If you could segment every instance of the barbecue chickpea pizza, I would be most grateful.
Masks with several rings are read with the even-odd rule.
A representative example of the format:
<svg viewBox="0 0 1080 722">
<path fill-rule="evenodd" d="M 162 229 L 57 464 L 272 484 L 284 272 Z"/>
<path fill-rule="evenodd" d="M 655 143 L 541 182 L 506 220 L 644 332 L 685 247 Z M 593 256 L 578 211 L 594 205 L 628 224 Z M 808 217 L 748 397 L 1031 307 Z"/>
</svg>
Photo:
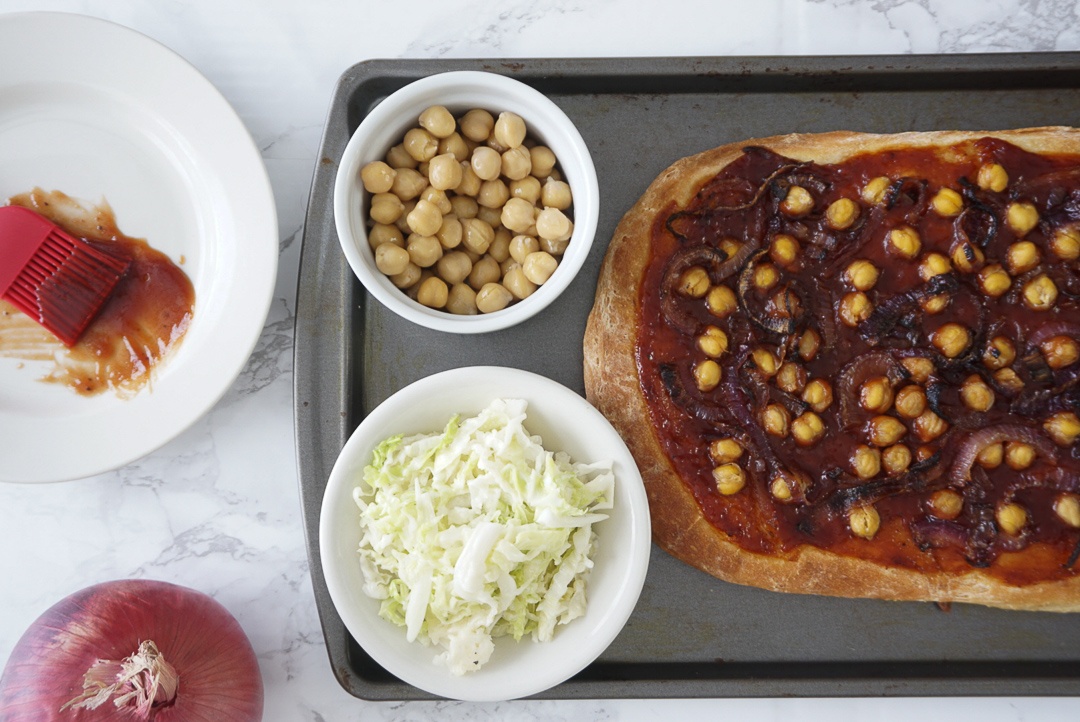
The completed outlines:
<svg viewBox="0 0 1080 722">
<path fill-rule="evenodd" d="M 619 224 L 604 262 L 585 336 L 586 395 L 627 440 L 647 483 L 655 541 L 673 555 L 720 578 L 779 591 L 1060 611 L 1080 608 L 1080 129 L 1050 127 L 998 132 L 938 132 L 874 135 L 845 132 L 771 137 L 728 145 L 681 160 L 660 175 Z"/>
</svg>

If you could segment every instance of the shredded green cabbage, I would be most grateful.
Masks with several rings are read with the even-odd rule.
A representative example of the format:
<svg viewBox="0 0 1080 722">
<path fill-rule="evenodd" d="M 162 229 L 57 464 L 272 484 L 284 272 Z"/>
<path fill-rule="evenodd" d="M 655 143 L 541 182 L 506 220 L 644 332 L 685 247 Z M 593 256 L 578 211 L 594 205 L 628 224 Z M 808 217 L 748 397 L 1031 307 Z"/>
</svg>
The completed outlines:
<svg viewBox="0 0 1080 722">
<path fill-rule="evenodd" d="M 451 419 L 441 434 L 389 437 L 374 450 L 372 463 L 364 469 L 362 483 L 353 490 L 363 531 L 358 554 L 368 596 L 381 600 L 380 616 L 406 628 L 406 638 L 443 649 L 434 659 L 458 675 L 477 670 L 488 661 L 494 649 L 493 638 L 508 635 L 519 641 L 527 635 L 538 642 L 551 640 L 557 627 L 585 614 L 585 586 L 596 536 L 591 525 L 604 519 L 613 502 L 614 480 L 611 463 L 574 464 L 565 453 L 549 453 L 524 427 L 527 404 L 522 400 L 496 400 L 476 417 Z"/>
</svg>

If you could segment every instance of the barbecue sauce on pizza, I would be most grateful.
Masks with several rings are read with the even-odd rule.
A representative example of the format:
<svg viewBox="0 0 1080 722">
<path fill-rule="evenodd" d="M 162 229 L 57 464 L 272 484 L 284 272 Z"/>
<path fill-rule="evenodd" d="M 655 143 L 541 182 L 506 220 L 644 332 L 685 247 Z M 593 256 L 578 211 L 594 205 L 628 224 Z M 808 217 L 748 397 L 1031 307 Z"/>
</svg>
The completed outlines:
<svg viewBox="0 0 1080 722">
<path fill-rule="evenodd" d="M 652 255 L 642 286 L 642 330 L 636 346 L 639 374 L 661 444 L 710 522 L 748 551 L 782 555 L 802 544 L 916 570 L 981 568 L 1013 585 L 1063 578 L 1080 573 L 1080 271 L 1080 157 L 1035 155 L 1000 140 L 987 138 L 946 148 L 894 150 L 855 157 L 832 166 L 798 162 L 753 146 L 701 189 L 687 208 L 661 213 L 652 233 Z"/>
</svg>

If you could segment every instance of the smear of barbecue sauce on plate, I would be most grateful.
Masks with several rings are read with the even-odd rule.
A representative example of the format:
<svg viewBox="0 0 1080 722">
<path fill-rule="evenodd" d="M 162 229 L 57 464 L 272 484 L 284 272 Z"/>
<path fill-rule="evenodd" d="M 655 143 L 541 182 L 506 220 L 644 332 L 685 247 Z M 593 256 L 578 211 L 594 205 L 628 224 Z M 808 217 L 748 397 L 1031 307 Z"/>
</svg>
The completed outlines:
<svg viewBox="0 0 1080 722">
<path fill-rule="evenodd" d="M 130 398 L 151 383 L 157 368 L 177 350 L 190 324 L 194 311 L 195 291 L 188 276 L 164 254 L 152 248 L 145 239 L 131 238 L 120 231 L 113 211 L 105 201 L 91 206 L 57 191 L 34 190 L 11 198 L 8 203 L 33 209 L 73 235 L 92 244 L 107 246 L 110 253 L 131 259 L 132 265 L 100 312 L 76 344 L 70 348 L 7 302 L 0 299 L 0 356 L 31 361 L 51 361 L 54 365 L 40 380 L 69 387 L 82 396 L 94 396 L 110 389 L 123 398 Z"/>
</svg>

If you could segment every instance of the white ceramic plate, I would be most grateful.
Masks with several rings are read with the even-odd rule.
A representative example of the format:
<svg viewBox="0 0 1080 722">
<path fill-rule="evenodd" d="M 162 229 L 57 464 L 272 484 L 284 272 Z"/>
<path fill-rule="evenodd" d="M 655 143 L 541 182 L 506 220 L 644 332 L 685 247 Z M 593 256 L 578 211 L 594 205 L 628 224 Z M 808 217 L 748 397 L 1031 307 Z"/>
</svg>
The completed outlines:
<svg viewBox="0 0 1080 722">
<path fill-rule="evenodd" d="M 415 687 L 443 697 L 474 701 L 505 700 L 536 694 L 571 677 L 599 656 L 619 633 L 637 603 L 647 571 L 651 545 L 649 508 L 640 473 L 623 440 L 604 417 L 582 397 L 550 379 L 526 371 L 500 367 L 467 367 L 436 374 L 409 385 L 382 403 L 363 420 L 345 445 L 331 473 L 325 493 L 320 518 L 320 557 L 330 596 L 347 629 L 368 654 L 386 670 Z M 614 461 L 615 499 L 608 518 L 594 526 L 599 539 L 593 568 L 587 583 L 587 614 L 557 629 L 553 641 L 542 643 L 498 639 L 492 657 L 479 671 L 458 677 L 433 661 L 438 649 L 407 641 L 404 629 L 378 617 L 379 602 L 364 595 L 357 552 L 360 536 L 359 514 L 351 495 L 375 446 L 390 435 L 440 431 L 454 414 L 475 415 L 496 398 L 520 398 L 528 401 L 526 429 L 542 437 L 545 449 L 566 451 L 576 463 Z"/>
<path fill-rule="evenodd" d="M 57 13 L 0 14 L 0 197 L 7 198 L 39 186 L 91 202 L 108 201 L 126 235 L 143 238 L 181 265 L 195 285 L 195 317 L 179 350 L 135 398 L 124 401 L 109 393 L 86 399 L 63 387 L 38 381 L 49 366 L 0 358 L 0 481 L 54 481 L 85 477 L 122 466 L 163 445 L 196 421 L 222 396 L 242 368 L 262 330 L 273 291 L 277 262 L 277 222 L 273 197 L 262 160 L 247 131 L 227 101 L 196 69 L 166 47 L 129 29 L 97 19 Z"/>
</svg>

